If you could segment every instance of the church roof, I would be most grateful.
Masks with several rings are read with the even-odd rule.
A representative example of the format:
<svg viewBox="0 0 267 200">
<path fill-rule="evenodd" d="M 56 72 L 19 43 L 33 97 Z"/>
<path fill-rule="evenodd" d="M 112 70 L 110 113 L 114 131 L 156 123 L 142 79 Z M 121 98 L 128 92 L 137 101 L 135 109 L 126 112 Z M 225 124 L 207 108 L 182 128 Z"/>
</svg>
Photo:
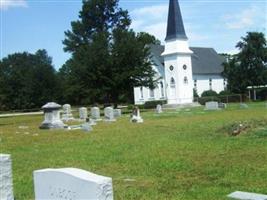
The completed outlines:
<svg viewBox="0 0 267 200">
<path fill-rule="evenodd" d="M 189 48 L 193 51 L 192 60 L 192 68 L 193 74 L 220 74 L 222 73 L 224 68 L 222 64 L 225 60 L 223 56 L 218 55 L 216 51 L 212 48 L 191 47 Z M 163 65 L 164 65 L 164 58 L 160 55 L 162 54 L 164 50 L 164 46 L 162 45 L 150 45 L 151 52 L 154 57 Z"/>
<path fill-rule="evenodd" d="M 167 30 L 166 39 L 164 40 L 177 39 L 187 39 L 187 37 L 185 31 L 182 17 L 180 7 L 178 1 L 179 0 L 170 0 L 169 3 L 169 8 L 168 19 Z"/>
</svg>

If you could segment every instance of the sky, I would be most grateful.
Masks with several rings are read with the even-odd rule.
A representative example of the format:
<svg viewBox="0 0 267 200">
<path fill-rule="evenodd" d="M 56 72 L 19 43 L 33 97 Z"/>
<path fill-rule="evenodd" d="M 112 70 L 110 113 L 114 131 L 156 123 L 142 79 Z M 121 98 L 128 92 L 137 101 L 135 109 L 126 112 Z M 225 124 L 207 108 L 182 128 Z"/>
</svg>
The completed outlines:
<svg viewBox="0 0 267 200">
<path fill-rule="evenodd" d="M 78 20 L 78 15 L 82 5 L 82 0 L 0 0 L 0 8 L 1 16 L 0 25 L 1 29 L 0 34 L 0 59 L 14 53 L 27 51 L 34 54 L 38 49 L 46 49 L 53 60 L 54 67 L 58 69 L 70 58 L 70 54 L 63 52 L 64 31 L 71 30 L 71 21 Z M 185 28 L 189 41 L 190 46 L 195 47 L 212 47 L 219 53 L 236 53 L 238 49 L 234 48 L 238 41 L 250 31 L 258 31 L 266 34 L 267 22 L 267 0 L 179 0 Z M 132 21 L 131 28 L 137 32 L 145 31 L 153 35 L 164 43 L 166 32 L 168 8 L 168 4 L 169 0 L 120 0 L 120 7 L 128 10 Z"/>
</svg>

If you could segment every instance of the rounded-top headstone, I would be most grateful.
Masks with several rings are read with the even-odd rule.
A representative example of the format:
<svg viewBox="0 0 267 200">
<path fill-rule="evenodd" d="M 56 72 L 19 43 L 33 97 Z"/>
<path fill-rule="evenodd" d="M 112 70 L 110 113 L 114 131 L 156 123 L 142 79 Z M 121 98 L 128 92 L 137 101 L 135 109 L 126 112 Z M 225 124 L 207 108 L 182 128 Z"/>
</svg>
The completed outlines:
<svg viewBox="0 0 267 200">
<path fill-rule="evenodd" d="M 86 107 L 83 107 L 79 108 L 79 113 L 80 119 L 85 120 L 86 120 L 87 116 L 88 118 L 87 108 Z"/>
<path fill-rule="evenodd" d="M 91 110 L 91 117 L 93 120 L 97 120 L 97 121 L 101 120 L 100 115 L 100 109 L 97 107 L 92 107 Z"/>
</svg>

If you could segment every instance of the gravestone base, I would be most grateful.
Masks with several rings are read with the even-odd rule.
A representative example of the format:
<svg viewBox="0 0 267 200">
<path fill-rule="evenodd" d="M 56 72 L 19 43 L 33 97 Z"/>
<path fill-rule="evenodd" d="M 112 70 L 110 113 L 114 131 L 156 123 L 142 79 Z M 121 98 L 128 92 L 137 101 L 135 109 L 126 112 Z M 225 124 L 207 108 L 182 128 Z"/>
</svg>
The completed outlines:
<svg viewBox="0 0 267 200">
<path fill-rule="evenodd" d="M 55 123 L 42 123 L 40 127 L 38 128 L 43 129 L 61 129 L 68 128 L 68 125 L 67 125 L 62 122 L 59 122 Z"/>
<path fill-rule="evenodd" d="M 118 121 L 114 118 L 115 119 L 104 119 L 104 122 L 114 122 Z"/>
<path fill-rule="evenodd" d="M 133 123 L 142 123 L 145 121 L 140 117 L 136 117 L 134 116 L 129 120 Z"/>
<path fill-rule="evenodd" d="M 70 121 L 74 121 L 76 119 L 71 115 L 73 114 L 63 114 L 61 120 L 66 122 Z"/>
</svg>

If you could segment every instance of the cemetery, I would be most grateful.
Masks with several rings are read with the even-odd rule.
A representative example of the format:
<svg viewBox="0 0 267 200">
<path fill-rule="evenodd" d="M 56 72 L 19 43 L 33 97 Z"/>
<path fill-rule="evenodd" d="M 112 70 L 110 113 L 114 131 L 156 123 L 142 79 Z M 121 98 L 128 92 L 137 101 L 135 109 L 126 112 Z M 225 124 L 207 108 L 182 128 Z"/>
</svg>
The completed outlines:
<svg viewBox="0 0 267 200">
<path fill-rule="evenodd" d="M 5 21 L 1 50 L 0 71 L 0 200 L 229 200 L 233 199 L 248 200 L 267 200 L 267 44 L 263 24 L 263 1 L 254 6 L 251 2 L 223 2 L 201 1 L 192 6 L 192 2 L 174 0 L 162 1 L 145 1 L 93 0 L 56 2 L 44 1 L 39 4 L 26 0 L 1 0 L 1 22 Z M 8 11 L 16 7 L 26 12 Z M 246 16 L 250 11 L 254 11 L 251 15 Z M 240 41 L 235 40 L 240 36 Z"/>
<path fill-rule="evenodd" d="M 266 199 L 267 183 L 267 168 L 266 163 L 267 147 L 267 113 L 265 102 L 255 103 L 247 103 L 247 109 L 242 109 L 239 104 L 228 104 L 224 109 L 217 109 L 218 104 L 211 102 L 212 110 L 207 110 L 205 106 L 191 108 L 165 109 L 158 106 L 153 109 L 139 109 L 131 111 L 125 107 L 117 111 L 116 118 L 112 107 L 70 107 L 70 105 L 62 107 L 55 103 L 46 104 L 43 108 L 44 115 L 0 117 L 0 136 L 1 152 L 0 163 L 5 165 L 6 175 L 2 175 L 6 181 L 2 183 L 0 190 L 6 187 L 3 183 L 13 187 L 13 192 L 9 192 L 11 200 L 13 195 L 16 199 L 109 199 L 200 199 L 247 199 L 246 197 L 253 199 Z M 40 124 L 48 125 L 47 120 L 53 124 L 50 128 L 41 129 Z M 61 119 L 69 116 L 72 120 L 65 120 L 63 127 Z M 229 131 L 239 130 L 238 134 L 230 134 Z M 61 126 L 54 126 L 54 120 Z M 66 127 L 76 127 L 70 130 Z M 142 119 L 142 123 L 137 122 Z"/>
</svg>

